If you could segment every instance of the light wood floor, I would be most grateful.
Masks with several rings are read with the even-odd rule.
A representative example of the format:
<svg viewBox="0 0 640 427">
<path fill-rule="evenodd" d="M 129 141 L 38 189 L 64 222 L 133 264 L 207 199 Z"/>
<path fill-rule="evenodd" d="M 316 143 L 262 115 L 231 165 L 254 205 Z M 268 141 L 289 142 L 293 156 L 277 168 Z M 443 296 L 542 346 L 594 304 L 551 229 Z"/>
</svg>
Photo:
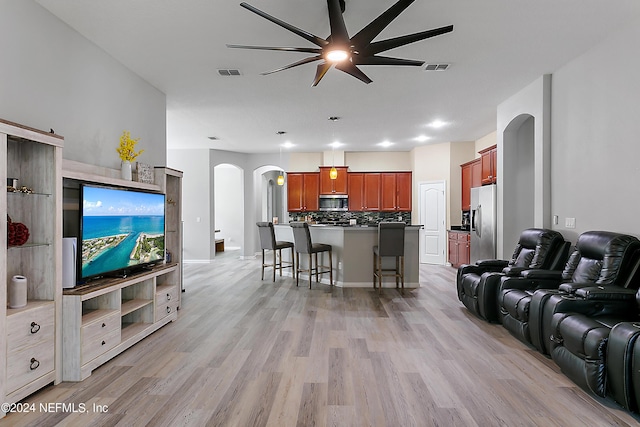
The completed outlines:
<svg viewBox="0 0 640 427">
<path fill-rule="evenodd" d="M 274 426 L 613 426 L 638 425 L 640 418 L 635 418 L 608 399 L 598 399 L 582 391 L 562 375 L 553 362 L 524 345 L 498 325 L 485 323 L 471 316 L 456 298 L 453 268 L 421 266 L 421 288 L 401 294 L 394 289 L 385 289 L 381 297 L 371 289 L 344 289 L 315 284 L 310 291 L 305 283 L 297 289 L 292 278 L 260 281 L 259 261 L 239 261 L 229 252 L 208 265 L 185 266 L 185 291 L 178 319 L 98 369 L 86 381 L 50 386 L 25 400 L 31 403 L 84 403 L 90 412 L 83 414 L 55 413 L 9 414 L 0 424 L 14 426 Z M 94 404 L 109 406 L 106 414 L 90 413 Z"/>
</svg>

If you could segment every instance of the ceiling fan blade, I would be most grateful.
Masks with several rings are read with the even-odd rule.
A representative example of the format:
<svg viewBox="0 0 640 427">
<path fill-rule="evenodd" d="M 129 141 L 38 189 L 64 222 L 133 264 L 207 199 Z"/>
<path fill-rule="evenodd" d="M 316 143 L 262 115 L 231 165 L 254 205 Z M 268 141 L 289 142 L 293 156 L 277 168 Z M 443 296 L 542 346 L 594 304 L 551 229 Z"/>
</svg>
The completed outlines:
<svg viewBox="0 0 640 427">
<path fill-rule="evenodd" d="M 285 66 L 277 69 L 261 73 L 261 75 L 266 75 L 274 73 L 292 68 L 312 62 L 323 59 L 321 55 L 317 55 L 319 56 L 310 57 Z"/>
<path fill-rule="evenodd" d="M 388 57 L 380 56 L 372 56 L 362 57 L 358 55 L 354 55 L 352 58 L 352 62 L 357 65 L 374 65 L 415 66 L 422 66 L 424 63 L 424 61 L 413 60 L 407 59 Z"/>
<path fill-rule="evenodd" d="M 316 45 L 322 47 L 327 45 L 328 43 L 326 40 L 314 35 L 310 33 L 285 22 L 266 13 L 244 2 L 239 4 L 246 9 L 288 30 L 307 40 Z"/>
<path fill-rule="evenodd" d="M 336 64 L 336 68 L 342 71 L 355 77 L 365 83 L 368 84 L 373 81 L 367 76 L 358 68 L 352 62 L 348 61 L 343 61 L 343 62 Z"/>
<path fill-rule="evenodd" d="M 314 53 L 318 54 L 322 52 L 322 49 L 318 48 L 310 48 L 288 47 L 279 47 L 259 46 L 237 45 L 233 45 L 227 44 L 226 47 L 230 48 L 249 49 L 264 50 L 287 51 L 298 52 L 310 53 Z"/>
<path fill-rule="evenodd" d="M 327 0 L 331 33 L 330 39 L 332 43 L 342 44 L 348 47 L 349 41 L 349 37 L 344 20 L 340 5 L 339 0 Z"/>
<path fill-rule="evenodd" d="M 351 38 L 351 44 L 358 49 L 366 46 L 387 26 L 415 0 L 399 0 L 382 14 Z"/>
<path fill-rule="evenodd" d="M 398 47 L 402 46 L 432 37 L 444 34 L 453 31 L 453 25 L 443 27 L 398 37 L 384 40 L 372 43 L 361 52 L 367 56 L 371 56 L 378 53 Z"/>
<path fill-rule="evenodd" d="M 327 62 L 320 64 L 317 66 L 316 73 L 312 86 L 315 87 L 320 81 L 324 76 L 330 68 L 332 64 L 328 62 Z"/>
</svg>

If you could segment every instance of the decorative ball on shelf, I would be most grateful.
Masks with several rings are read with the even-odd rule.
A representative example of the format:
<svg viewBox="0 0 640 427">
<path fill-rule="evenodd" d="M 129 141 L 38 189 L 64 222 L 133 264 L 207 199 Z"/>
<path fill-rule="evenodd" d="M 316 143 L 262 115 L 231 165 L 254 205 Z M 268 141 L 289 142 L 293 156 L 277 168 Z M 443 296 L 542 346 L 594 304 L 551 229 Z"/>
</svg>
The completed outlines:
<svg viewBox="0 0 640 427">
<path fill-rule="evenodd" d="M 12 221 L 9 215 L 7 215 L 7 241 L 9 246 L 18 246 L 22 245 L 26 243 L 30 235 L 29 231 L 25 224 L 17 222 Z"/>
</svg>

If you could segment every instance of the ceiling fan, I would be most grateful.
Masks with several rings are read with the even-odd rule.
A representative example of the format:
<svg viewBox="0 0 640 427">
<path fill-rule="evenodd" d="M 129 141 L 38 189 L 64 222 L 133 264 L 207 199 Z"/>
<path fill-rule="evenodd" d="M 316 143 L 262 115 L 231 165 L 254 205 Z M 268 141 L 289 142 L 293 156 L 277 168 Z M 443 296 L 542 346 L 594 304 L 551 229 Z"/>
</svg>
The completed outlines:
<svg viewBox="0 0 640 427">
<path fill-rule="evenodd" d="M 325 60 L 317 68 L 312 86 L 316 86 L 332 66 L 368 84 L 373 81 L 356 66 L 361 65 L 389 65 L 422 66 L 424 61 L 404 59 L 376 55 L 382 52 L 418 41 L 450 32 L 454 29 L 452 25 L 375 42 L 372 40 L 415 0 L 400 0 L 352 37 L 349 37 L 344 20 L 343 15 L 345 4 L 344 0 L 327 0 L 331 35 L 324 39 L 296 27 L 270 15 L 244 2 L 239 5 L 315 44 L 317 48 L 255 46 L 239 45 L 226 45 L 230 48 L 269 50 L 310 53 L 315 55 L 274 70 L 262 73 L 266 75 L 320 60 Z"/>
</svg>

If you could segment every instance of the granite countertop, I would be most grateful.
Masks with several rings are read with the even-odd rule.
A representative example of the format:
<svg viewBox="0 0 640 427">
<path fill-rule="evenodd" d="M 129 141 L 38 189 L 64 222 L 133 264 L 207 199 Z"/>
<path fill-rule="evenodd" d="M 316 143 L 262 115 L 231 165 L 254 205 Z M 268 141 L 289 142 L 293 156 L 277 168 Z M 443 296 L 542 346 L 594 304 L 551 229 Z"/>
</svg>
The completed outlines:
<svg viewBox="0 0 640 427">
<path fill-rule="evenodd" d="M 468 233 L 471 231 L 468 229 L 462 229 L 462 226 L 451 226 L 449 230 L 447 231 L 453 232 L 464 233 Z"/>
<path fill-rule="evenodd" d="M 377 225 L 344 225 L 322 224 L 309 224 L 310 227 L 325 228 L 351 229 L 377 229 Z M 412 224 L 410 225 L 406 225 L 406 229 L 421 229 L 424 225 L 416 225 Z M 274 224 L 274 226 L 289 226 L 288 222 L 281 224 Z"/>
<path fill-rule="evenodd" d="M 346 229 L 377 229 L 377 225 L 342 225 L 320 224 L 310 224 L 311 227 L 335 228 Z M 406 225 L 405 229 L 419 229 L 423 227 L 422 225 L 415 225 Z"/>
</svg>

